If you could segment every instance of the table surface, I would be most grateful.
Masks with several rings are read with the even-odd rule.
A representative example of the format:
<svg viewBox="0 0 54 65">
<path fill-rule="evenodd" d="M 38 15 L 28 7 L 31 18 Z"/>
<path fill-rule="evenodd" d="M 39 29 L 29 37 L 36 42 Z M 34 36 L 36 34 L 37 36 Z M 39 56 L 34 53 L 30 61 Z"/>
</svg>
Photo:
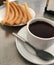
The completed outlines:
<svg viewBox="0 0 54 65">
<path fill-rule="evenodd" d="M 31 63 L 24 59 L 19 53 L 16 48 L 15 42 L 15 38 L 10 34 L 13 32 L 17 33 L 20 29 L 21 28 L 22 28 L 22 26 L 20 27 L 9 27 L 0 25 L 0 65 L 35 65 Z M 54 18 L 46 14 L 44 14 L 44 10 L 46 5 L 46 0 L 18 0 L 20 3 L 27 2 L 30 7 L 36 12 L 36 17 L 40 17 L 39 16 L 51 19 L 52 21 L 53 19 Z M 54 65 L 54 64 L 53 63 L 53 65 Z"/>
</svg>

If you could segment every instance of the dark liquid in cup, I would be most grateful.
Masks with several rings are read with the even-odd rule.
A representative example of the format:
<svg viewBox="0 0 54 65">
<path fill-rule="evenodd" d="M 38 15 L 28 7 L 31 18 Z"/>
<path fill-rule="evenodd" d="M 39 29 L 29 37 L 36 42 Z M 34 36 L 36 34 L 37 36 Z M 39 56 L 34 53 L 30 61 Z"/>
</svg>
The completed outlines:
<svg viewBox="0 0 54 65">
<path fill-rule="evenodd" d="M 47 23 L 43 21 L 38 21 L 29 25 L 29 29 L 31 32 L 32 33 L 37 36 L 43 38 L 49 38 L 54 37 L 54 27 Z"/>
</svg>

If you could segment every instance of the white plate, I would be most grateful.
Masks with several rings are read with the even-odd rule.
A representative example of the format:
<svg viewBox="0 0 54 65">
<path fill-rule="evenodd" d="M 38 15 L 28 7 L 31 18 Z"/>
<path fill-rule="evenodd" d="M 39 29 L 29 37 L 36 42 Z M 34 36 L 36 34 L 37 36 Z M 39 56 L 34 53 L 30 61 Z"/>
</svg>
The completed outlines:
<svg viewBox="0 0 54 65">
<path fill-rule="evenodd" d="M 45 65 L 54 63 L 54 59 L 50 61 L 45 61 L 43 60 L 38 57 L 37 56 L 32 48 L 30 47 L 26 44 L 21 42 L 20 40 L 16 39 L 16 45 L 17 49 L 22 56 L 27 60 L 35 64 L 38 64 Z M 24 39 L 28 41 L 27 38 L 27 33 L 26 26 L 22 28 L 18 33 L 18 35 L 22 36 Z M 50 50 L 52 54 L 52 51 L 54 56 L 54 48 L 53 50 L 54 46 L 53 44 L 52 46 L 47 49 L 48 53 Z"/>
<path fill-rule="evenodd" d="M 6 7 L 4 6 L 3 8 L 1 5 L 0 10 L 0 23 L 1 23 L 5 16 Z M 32 18 L 35 18 L 35 11 L 32 9 L 30 8 L 29 7 Z M 20 24 L 19 26 L 25 25 L 26 24 Z M 19 25 L 12 25 L 14 26 L 18 26 Z M 6 24 L 5 24 L 7 26 L 11 26 Z"/>
</svg>

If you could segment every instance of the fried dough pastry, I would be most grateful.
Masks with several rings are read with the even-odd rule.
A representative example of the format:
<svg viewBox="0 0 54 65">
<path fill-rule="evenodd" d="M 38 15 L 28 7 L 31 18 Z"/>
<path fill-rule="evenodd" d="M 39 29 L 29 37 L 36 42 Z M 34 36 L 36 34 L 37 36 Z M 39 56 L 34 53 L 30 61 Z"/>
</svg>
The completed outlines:
<svg viewBox="0 0 54 65">
<path fill-rule="evenodd" d="M 24 3 L 23 7 L 21 4 L 17 4 L 16 2 L 10 2 L 6 1 L 4 2 L 6 6 L 6 12 L 4 20 L 3 19 L 2 24 L 6 24 L 12 26 L 16 25 L 25 24 L 32 18 L 30 13 L 29 8 L 27 4 L 28 3 Z"/>
<path fill-rule="evenodd" d="M 18 3 L 17 8 L 19 12 L 19 16 L 16 22 L 14 22 L 18 25 L 21 23 L 23 16 L 21 9 L 20 3 L 19 5 Z"/>
<path fill-rule="evenodd" d="M 28 20 L 32 19 L 32 17 L 30 13 L 29 7 L 28 7 L 27 3 L 24 3 L 24 8 L 25 8 L 28 19 Z"/>
<path fill-rule="evenodd" d="M 9 2 L 5 3 L 4 1 L 4 3 L 6 6 L 6 11 L 4 21 L 3 19 L 2 24 L 6 24 L 8 19 L 9 11 L 10 13 L 9 6 Z"/>
<path fill-rule="evenodd" d="M 20 23 L 26 24 L 27 20 L 27 17 L 26 12 L 22 5 L 20 3 L 19 6 L 22 12 L 23 16 L 22 22 Z"/>
<path fill-rule="evenodd" d="M 10 2 L 10 16 L 8 20 L 7 24 L 12 24 L 10 23 L 14 18 L 15 14 L 12 4 L 12 2 Z"/>
<path fill-rule="evenodd" d="M 15 15 L 13 20 L 8 24 L 13 25 L 14 25 L 19 15 L 17 8 L 17 4 L 14 2 L 12 2 L 12 6 L 13 6 L 15 12 L 14 15 Z"/>
</svg>

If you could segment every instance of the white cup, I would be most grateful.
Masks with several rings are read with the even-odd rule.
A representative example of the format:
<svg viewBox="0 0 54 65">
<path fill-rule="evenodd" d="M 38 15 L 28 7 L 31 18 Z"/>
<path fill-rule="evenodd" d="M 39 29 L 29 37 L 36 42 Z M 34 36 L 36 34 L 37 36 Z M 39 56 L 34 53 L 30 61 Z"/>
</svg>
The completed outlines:
<svg viewBox="0 0 54 65">
<path fill-rule="evenodd" d="M 43 50 L 51 46 L 54 42 L 54 37 L 46 38 L 39 37 L 35 35 L 31 32 L 30 33 L 29 26 L 29 25 L 33 23 L 38 21 L 42 21 L 46 22 L 54 27 L 54 21 L 48 20 L 50 19 L 42 18 L 37 18 L 30 20 L 27 24 L 27 39 L 30 44 L 39 49 L 43 49 Z"/>
</svg>

